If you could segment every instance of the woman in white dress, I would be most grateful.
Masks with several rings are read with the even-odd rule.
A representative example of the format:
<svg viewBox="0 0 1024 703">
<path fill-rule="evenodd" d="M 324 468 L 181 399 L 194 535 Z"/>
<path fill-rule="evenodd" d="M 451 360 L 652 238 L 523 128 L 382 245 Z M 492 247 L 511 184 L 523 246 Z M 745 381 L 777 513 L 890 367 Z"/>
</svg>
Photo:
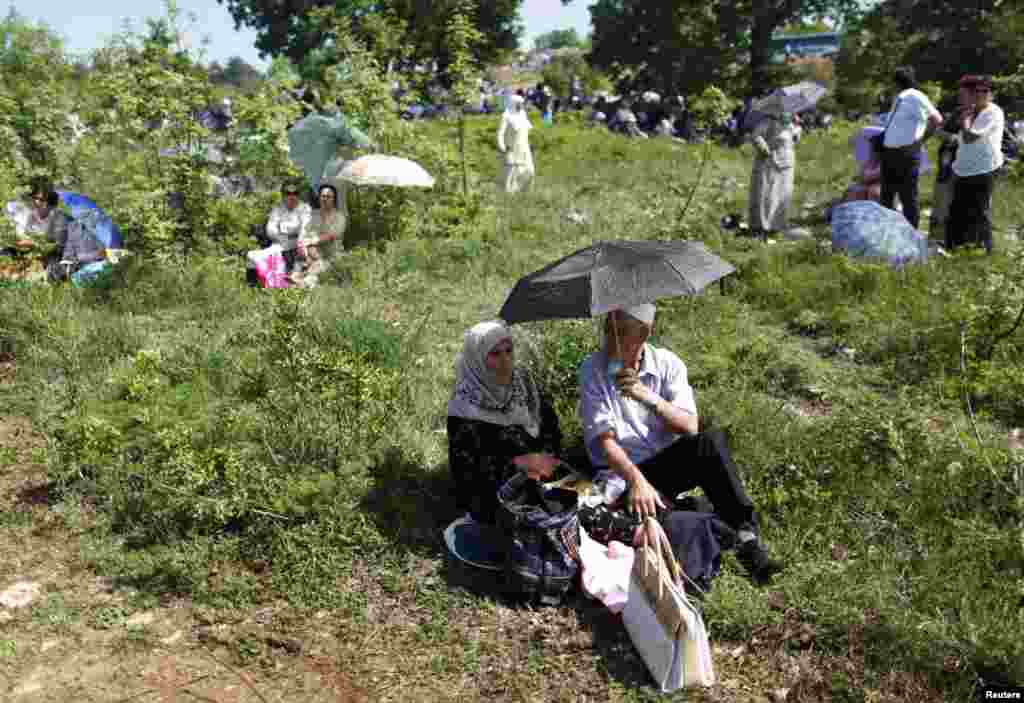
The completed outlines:
<svg viewBox="0 0 1024 703">
<path fill-rule="evenodd" d="M 504 170 L 501 185 L 505 192 L 512 193 L 528 188 L 535 174 L 534 163 L 528 140 L 529 131 L 532 127 L 525 110 L 523 96 L 513 95 L 508 98 L 507 108 L 502 117 L 497 136 L 498 149 L 503 155 Z"/>
<path fill-rule="evenodd" d="M 795 154 L 794 143 L 795 135 L 792 117 L 788 112 L 762 121 L 754 130 L 751 140 L 755 148 L 750 191 L 750 225 L 752 234 L 765 236 L 769 233 L 783 231 L 787 226 L 787 211 L 794 192 Z"/>
</svg>

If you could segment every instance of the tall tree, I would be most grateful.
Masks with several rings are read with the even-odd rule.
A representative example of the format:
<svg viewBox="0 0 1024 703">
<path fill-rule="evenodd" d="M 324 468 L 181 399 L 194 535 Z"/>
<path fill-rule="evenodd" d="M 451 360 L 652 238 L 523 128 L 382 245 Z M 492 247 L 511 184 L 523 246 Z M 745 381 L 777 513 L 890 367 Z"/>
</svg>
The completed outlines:
<svg viewBox="0 0 1024 703">
<path fill-rule="evenodd" d="M 963 73 L 986 73 L 996 75 L 1013 73 L 1024 60 L 1024 45 L 1018 32 L 1024 28 L 1017 9 L 1010 10 L 1010 3 L 999 0 L 976 0 L 968 4 L 948 0 L 887 0 L 867 14 L 844 39 L 836 67 L 840 80 L 841 100 L 859 107 L 869 107 L 870 96 L 889 88 L 888 77 L 896 65 L 914 65 L 919 80 L 939 82 L 950 88 Z"/>
<path fill-rule="evenodd" d="M 224 81 L 237 87 L 241 87 L 260 80 L 261 76 L 259 71 L 239 56 L 231 56 L 223 70 Z"/>
<path fill-rule="evenodd" d="M 246 26 L 258 31 L 256 45 L 262 56 L 287 56 L 297 65 L 302 65 L 308 54 L 321 47 L 329 37 L 320 25 L 310 17 L 310 9 L 334 7 L 339 14 L 353 19 L 355 30 L 374 50 L 388 47 L 376 47 L 371 18 L 387 14 L 402 24 L 405 41 L 412 45 L 415 59 L 421 61 L 437 61 L 443 72 L 451 60 L 445 41 L 447 23 L 455 10 L 458 0 L 389 0 L 378 2 L 371 0 L 217 0 L 231 12 L 237 27 Z M 478 50 L 478 58 L 488 63 L 503 51 L 517 48 L 523 29 L 518 18 L 522 0 L 473 0 L 475 29 L 481 32 L 483 38 Z"/>
<path fill-rule="evenodd" d="M 842 22 L 851 21 L 864 11 L 863 0 L 714 0 L 707 2 L 692 0 L 666 0 L 657 4 L 639 0 L 598 0 L 590 6 L 593 29 L 593 47 L 591 56 L 603 66 L 616 62 L 631 67 L 641 75 L 653 75 L 686 88 L 688 83 L 707 83 L 730 74 L 729 65 L 739 55 L 747 62 L 749 85 L 753 91 L 771 84 L 771 42 L 773 34 L 790 23 L 807 18 L 829 17 Z M 564 6 L 574 0 L 562 0 Z"/>
<path fill-rule="evenodd" d="M 654 3 L 643 0 L 599 0 L 590 7 L 592 26 L 592 47 L 587 58 L 592 65 L 617 80 L 622 88 L 640 86 L 664 92 L 698 93 L 709 84 L 727 79 L 736 70 L 737 46 L 741 31 L 728 7 L 694 0 L 676 0 Z"/>
<path fill-rule="evenodd" d="M 584 42 L 579 36 L 575 28 L 555 30 L 539 35 L 534 40 L 534 48 L 540 50 L 555 50 L 565 48 L 580 48 Z"/>
</svg>

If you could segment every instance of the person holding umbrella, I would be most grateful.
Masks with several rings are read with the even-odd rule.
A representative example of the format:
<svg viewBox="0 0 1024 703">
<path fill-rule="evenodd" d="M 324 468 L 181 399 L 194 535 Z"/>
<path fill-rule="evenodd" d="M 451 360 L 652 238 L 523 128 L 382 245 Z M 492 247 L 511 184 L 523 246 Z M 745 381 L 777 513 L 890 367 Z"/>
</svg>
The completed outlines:
<svg viewBox="0 0 1024 703">
<path fill-rule="evenodd" d="M 601 350 L 585 359 L 579 371 L 580 389 L 579 411 L 588 456 L 594 468 L 610 470 L 627 481 L 629 509 L 638 517 L 654 516 L 668 508 L 678 494 L 700 486 L 723 521 L 738 533 L 737 557 L 758 585 L 766 583 L 783 565 L 770 557 L 759 537 L 758 522 L 754 507 L 743 486 L 722 432 L 699 432 L 699 418 L 685 364 L 672 352 L 647 343 L 654 325 L 656 305 L 649 303 L 609 312 L 604 319 L 604 341 Z"/>
<path fill-rule="evenodd" d="M 792 114 L 783 112 L 779 114 L 773 114 L 759 123 L 752 133 L 752 142 L 755 148 L 755 157 L 753 161 L 749 201 L 751 233 L 767 238 L 767 234 L 787 229 L 787 211 L 793 196 L 796 158 L 794 144 L 796 137 Z"/>
</svg>

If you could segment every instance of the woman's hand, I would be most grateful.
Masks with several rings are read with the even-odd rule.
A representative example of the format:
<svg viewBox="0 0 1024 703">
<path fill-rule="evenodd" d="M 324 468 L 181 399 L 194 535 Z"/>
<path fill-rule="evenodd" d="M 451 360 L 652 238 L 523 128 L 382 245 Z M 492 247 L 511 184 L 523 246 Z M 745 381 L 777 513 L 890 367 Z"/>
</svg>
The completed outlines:
<svg viewBox="0 0 1024 703">
<path fill-rule="evenodd" d="M 655 516 L 658 508 L 666 508 L 666 504 L 659 492 L 640 474 L 630 485 L 628 500 L 630 510 L 641 518 L 645 518 L 649 516 Z"/>
<path fill-rule="evenodd" d="M 650 389 L 640 382 L 636 371 L 630 368 L 623 368 L 617 372 L 615 377 L 618 390 L 623 395 L 646 405 L 652 405 L 656 403 L 658 398 Z"/>
<path fill-rule="evenodd" d="M 555 469 L 562 461 L 551 454 L 541 453 L 531 453 L 518 456 L 513 459 L 513 463 L 520 468 L 525 469 L 529 478 L 534 480 L 549 479 L 553 474 Z"/>
<path fill-rule="evenodd" d="M 35 243 L 30 239 L 20 239 L 15 242 L 15 247 L 20 250 L 24 251 L 29 250 L 35 247 Z"/>
</svg>

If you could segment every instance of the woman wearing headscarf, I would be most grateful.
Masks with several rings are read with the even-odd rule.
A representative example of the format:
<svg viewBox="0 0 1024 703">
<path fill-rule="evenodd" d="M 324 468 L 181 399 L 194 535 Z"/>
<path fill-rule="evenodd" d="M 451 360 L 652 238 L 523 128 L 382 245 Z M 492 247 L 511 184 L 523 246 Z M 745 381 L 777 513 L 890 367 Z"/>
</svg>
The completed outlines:
<svg viewBox="0 0 1024 703">
<path fill-rule="evenodd" d="M 515 366 L 514 345 L 510 329 L 500 320 L 479 323 L 465 334 L 463 349 L 456 361 L 456 381 L 448 407 L 449 466 L 455 486 L 457 508 L 468 512 L 477 522 L 494 523 L 498 489 L 522 467 L 540 475 L 549 475 L 559 461 L 556 457 L 561 448 L 561 433 L 553 407 L 526 370 Z"/>
<path fill-rule="evenodd" d="M 792 117 L 788 112 L 764 120 L 754 128 L 751 139 L 755 149 L 755 157 L 753 163 L 750 196 L 750 225 L 752 234 L 765 236 L 769 233 L 785 230 L 787 223 L 787 211 L 793 196 L 795 167 L 795 133 Z"/>
<path fill-rule="evenodd" d="M 503 154 L 504 170 L 501 185 L 505 192 L 514 193 L 527 188 L 535 174 L 534 162 L 529 144 L 529 132 L 532 127 L 525 110 L 525 101 L 520 95 L 511 95 L 498 129 L 497 140 L 498 150 Z"/>
<path fill-rule="evenodd" d="M 447 431 L 449 446 L 449 465 L 455 488 L 456 507 L 468 515 L 455 523 L 473 522 L 494 525 L 498 490 L 515 474 L 524 470 L 532 480 L 549 479 L 560 462 L 561 436 L 558 418 L 550 402 L 527 371 L 515 365 L 512 333 L 503 321 L 497 320 L 478 324 L 466 332 L 463 349 L 457 358 L 455 387 L 448 405 Z M 705 591 L 718 570 L 720 550 L 731 547 L 735 537 L 729 527 L 710 513 L 664 509 L 656 515 L 690 578 Z M 613 540 L 635 545 L 643 539 L 639 514 L 627 512 L 618 500 L 619 494 L 612 485 L 607 491 L 611 504 L 589 502 L 578 509 L 579 524 L 596 540 L 605 544 Z M 614 477 L 607 471 L 598 477 L 599 485 Z M 696 510 L 708 511 L 707 507 L 694 506 Z"/>
</svg>

